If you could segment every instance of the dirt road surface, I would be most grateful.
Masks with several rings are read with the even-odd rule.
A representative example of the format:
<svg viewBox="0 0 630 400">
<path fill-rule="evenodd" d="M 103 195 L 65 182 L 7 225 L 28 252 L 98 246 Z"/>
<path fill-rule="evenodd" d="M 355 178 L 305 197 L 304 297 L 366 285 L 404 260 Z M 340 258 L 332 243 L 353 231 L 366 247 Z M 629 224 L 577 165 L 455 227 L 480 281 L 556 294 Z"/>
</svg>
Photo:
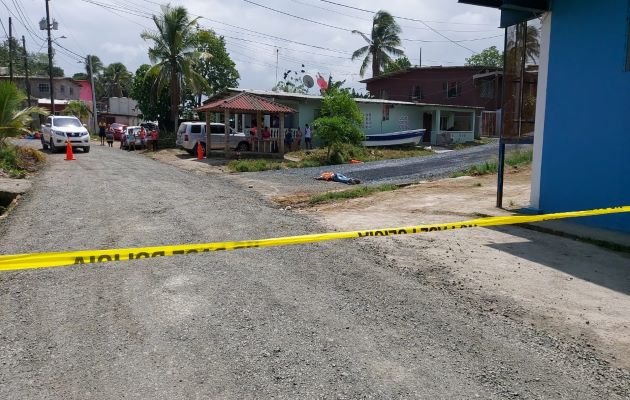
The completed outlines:
<svg viewBox="0 0 630 400">
<path fill-rule="evenodd" d="M 578 341 L 557 338 L 526 323 L 489 311 L 487 302 L 456 289 L 448 290 L 386 255 L 374 239 L 165 258 L 0 274 L 0 398 L 102 399 L 137 398 L 181 399 L 200 398 L 377 398 L 510 399 L 519 398 L 580 399 L 621 399 L 630 397 L 630 376 L 626 370 L 607 363 Z M 76 154 L 77 161 L 65 162 L 62 154 L 50 155 L 47 168 L 34 179 L 34 189 L 0 225 L 1 254 L 77 249 L 143 246 L 271 237 L 325 231 L 325 227 L 310 216 L 279 209 L 260 194 L 221 175 L 186 171 L 129 152 L 95 146 L 90 154 Z M 460 262 L 424 249 L 400 248 L 418 269 L 442 268 Z"/>
</svg>

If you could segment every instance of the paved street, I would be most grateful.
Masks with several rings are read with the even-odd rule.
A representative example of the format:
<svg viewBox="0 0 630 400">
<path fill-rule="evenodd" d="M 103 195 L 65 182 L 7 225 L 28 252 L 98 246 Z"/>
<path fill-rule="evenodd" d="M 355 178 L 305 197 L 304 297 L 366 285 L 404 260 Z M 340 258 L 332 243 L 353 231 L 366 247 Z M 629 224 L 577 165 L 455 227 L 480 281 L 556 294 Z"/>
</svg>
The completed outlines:
<svg viewBox="0 0 630 400">
<path fill-rule="evenodd" d="M 630 397 L 628 373 L 591 357 L 524 323 L 486 312 L 473 299 L 458 297 L 403 270 L 384 256 L 374 239 L 265 249 L 256 249 L 0 274 L 0 399 L 237 398 L 362 398 L 503 399 L 526 398 L 569 399 L 621 399 Z M 252 190 L 220 175 L 187 172 L 134 153 L 94 146 L 89 154 L 76 153 L 77 161 L 65 162 L 62 154 L 49 154 L 47 167 L 34 179 L 33 189 L 7 218 L 0 220 L 0 250 L 2 254 L 78 249 L 128 247 L 261 238 L 319 232 L 326 230 L 307 216 L 278 209 Z M 434 264 L 432 257 L 418 253 L 418 263 Z"/>
</svg>

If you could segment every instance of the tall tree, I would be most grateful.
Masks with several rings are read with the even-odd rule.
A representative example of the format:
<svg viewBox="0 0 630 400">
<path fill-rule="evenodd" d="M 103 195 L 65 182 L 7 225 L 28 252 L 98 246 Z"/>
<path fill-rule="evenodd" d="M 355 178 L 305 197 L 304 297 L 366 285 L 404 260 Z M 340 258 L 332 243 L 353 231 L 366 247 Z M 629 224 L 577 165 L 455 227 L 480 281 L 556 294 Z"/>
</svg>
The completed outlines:
<svg viewBox="0 0 630 400">
<path fill-rule="evenodd" d="M 159 88 L 154 84 L 156 77 L 149 72 L 151 66 L 147 64 L 142 64 L 136 71 L 133 80 L 131 95 L 134 99 L 138 101 L 138 106 L 142 114 L 143 120 L 159 121 L 160 126 L 168 126 L 167 123 L 170 122 L 169 113 L 170 113 L 169 102 L 170 101 L 168 87 L 163 87 Z"/>
<path fill-rule="evenodd" d="M 102 62 L 98 56 L 92 55 L 87 55 L 85 59 L 85 67 L 87 78 L 87 80 L 91 80 L 91 71 L 95 75 L 95 80 L 102 73 L 104 66 Z M 90 73 L 90 60 L 92 64 L 91 69 Z"/>
<path fill-rule="evenodd" d="M 384 71 L 386 73 L 394 72 L 403 70 L 411 67 L 411 63 L 407 57 L 406 56 L 402 56 L 392 61 L 385 66 Z"/>
<path fill-rule="evenodd" d="M 503 67 L 503 54 L 498 50 L 496 46 L 492 46 L 485 49 L 479 53 L 465 59 L 465 65 L 472 66 L 499 68 L 499 69 Z"/>
<path fill-rule="evenodd" d="M 526 56 L 535 64 L 537 63 L 540 52 L 539 29 L 535 26 L 529 25 L 527 26 L 526 41 Z"/>
<path fill-rule="evenodd" d="M 237 87 L 240 75 L 236 68 L 234 61 L 230 58 L 225 45 L 225 41 L 223 37 L 217 36 L 215 32 L 211 30 L 198 30 L 197 37 L 196 50 L 202 54 L 206 55 L 206 57 L 200 57 L 197 61 L 195 70 L 204 78 L 207 84 L 204 95 L 211 96 L 230 87 Z"/>
<path fill-rule="evenodd" d="M 124 64 L 117 62 L 119 63 L 113 63 L 104 68 L 101 79 L 103 86 L 105 89 L 105 94 L 109 97 L 123 97 L 129 94 L 132 82 L 132 74 L 127 69 Z"/>
<path fill-rule="evenodd" d="M 401 40 L 399 36 L 401 29 L 392 15 L 385 11 L 381 10 L 375 14 L 370 37 L 360 31 L 354 30 L 351 32 L 361 35 L 368 44 L 356 50 L 352 55 L 352 60 L 358 59 L 364 57 L 360 70 L 360 75 L 364 76 L 367 67 L 371 63 L 373 77 L 380 75 L 382 70 L 392 61 L 390 55 L 398 57 L 404 56 L 404 51 L 398 48 L 401 44 Z"/>
<path fill-rule="evenodd" d="M 205 87 L 204 79 L 193 67 L 198 59 L 208 58 L 209 54 L 202 54 L 195 49 L 198 42 L 197 25 L 198 18 L 191 19 L 185 7 L 173 7 L 167 5 L 162 7 L 162 12 L 160 16 L 152 15 L 157 31 L 155 32 L 143 31 L 141 37 L 145 40 L 149 40 L 153 42 L 148 52 L 150 61 L 154 64 L 150 70 L 156 77 L 156 84 L 160 87 L 168 86 L 170 91 L 171 105 L 171 118 L 174 124 L 174 130 L 177 131 L 180 104 L 184 87 L 188 87 L 195 93 L 201 93 Z"/>
</svg>

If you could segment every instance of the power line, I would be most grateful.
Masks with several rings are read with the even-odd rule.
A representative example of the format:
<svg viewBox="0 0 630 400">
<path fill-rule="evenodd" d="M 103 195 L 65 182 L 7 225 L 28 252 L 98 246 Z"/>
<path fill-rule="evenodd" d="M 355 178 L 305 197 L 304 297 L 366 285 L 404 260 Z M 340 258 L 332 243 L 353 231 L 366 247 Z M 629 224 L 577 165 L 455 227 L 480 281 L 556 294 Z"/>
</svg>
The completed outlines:
<svg viewBox="0 0 630 400">
<path fill-rule="evenodd" d="M 392 16 L 395 18 L 413 21 L 421 23 L 435 33 L 453 43 L 460 47 L 470 51 L 474 54 L 478 53 L 477 52 L 449 38 L 440 32 L 429 25 L 424 21 L 419 19 L 396 16 Z M 373 11 L 351 6 L 338 3 L 327 0 L 319 0 L 321 1 L 339 6 L 357 10 L 360 11 L 369 13 L 374 14 L 377 12 Z"/>
</svg>

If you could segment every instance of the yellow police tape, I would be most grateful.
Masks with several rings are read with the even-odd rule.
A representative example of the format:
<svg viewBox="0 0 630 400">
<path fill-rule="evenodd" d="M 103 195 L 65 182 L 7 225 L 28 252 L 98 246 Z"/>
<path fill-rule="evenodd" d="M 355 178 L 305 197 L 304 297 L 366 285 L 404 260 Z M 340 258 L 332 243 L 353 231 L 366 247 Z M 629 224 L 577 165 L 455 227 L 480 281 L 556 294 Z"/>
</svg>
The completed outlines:
<svg viewBox="0 0 630 400">
<path fill-rule="evenodd" d="M 478 227 L 485 227 L 545 221 L 550 220 L 630 212 L 630 206 L 620 206 L 608 208 L 590 210 L 539 215 L 490 217 L 450 223 L 432 224 L 404 227 L 329 233 L 315 234 L 244 241 L 204 243 L 200 244 L 162 246 L 101 250 L 94 250 L 6 255 L 0 256 L 0 271 L 43 268 L 138 259 L 169 256 L 225 250 L 233 250 L 249 248 L 280 246 L 309 243 L 332 240 L 367 237 L 410 234 Z"/>
</svg>

